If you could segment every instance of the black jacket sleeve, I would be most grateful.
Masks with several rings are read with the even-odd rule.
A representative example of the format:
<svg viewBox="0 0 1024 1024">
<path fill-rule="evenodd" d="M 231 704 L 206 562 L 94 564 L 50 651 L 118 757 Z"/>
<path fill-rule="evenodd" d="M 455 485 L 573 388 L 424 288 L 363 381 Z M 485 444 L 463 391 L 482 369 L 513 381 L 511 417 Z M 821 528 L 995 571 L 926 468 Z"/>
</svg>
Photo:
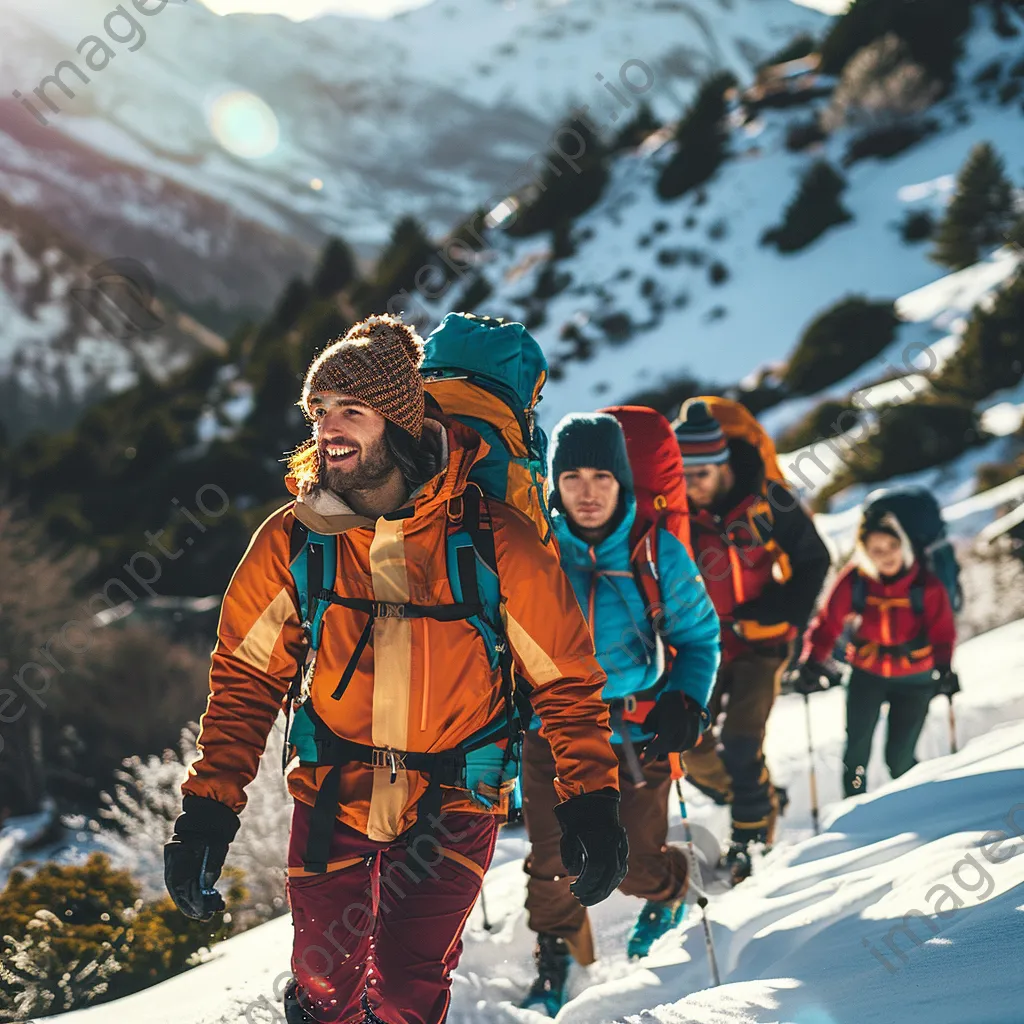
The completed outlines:
<svg viewBox="0 0 1024 1024">
<path fill-rule="evenodd" d="M 830 555 L 813 522 L 791 491 L 777 483 L 771 483 L 767 496 L 773 510 L 773 521 L 770 537 L 788 557 L 792 574 L 785 584 L 772 580 L 760 595 L 737 608 L 734 614 L 737 619 L 749 619 L 764 625 L 791 623 L 802 633 L 810 619 L 830 566 Z"/>
</svg>

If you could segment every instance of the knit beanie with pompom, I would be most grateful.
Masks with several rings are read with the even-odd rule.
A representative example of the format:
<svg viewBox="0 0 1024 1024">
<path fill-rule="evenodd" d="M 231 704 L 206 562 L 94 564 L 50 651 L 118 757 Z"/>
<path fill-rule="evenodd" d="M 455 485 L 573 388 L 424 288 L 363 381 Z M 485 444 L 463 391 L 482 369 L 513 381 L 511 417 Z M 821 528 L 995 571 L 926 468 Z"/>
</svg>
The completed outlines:
<svg viewBox="0 0 1024 1024">
<path fill-rule="evenodd" d="M 422 435 L 425 404 L 424 384 L 419 370 L 424 358 L 423 340 L 413 328 L 394 316 L 383 314 L 368 317 L 356 324 L 341 338 L 334 341 L 313 360 L 306 375 L 300 404 L 308 417 L 313 419 L 308 401 L 314 392 L 333 391 L 357 399 L 406 431 L 418 441 Z"/>
</svg>

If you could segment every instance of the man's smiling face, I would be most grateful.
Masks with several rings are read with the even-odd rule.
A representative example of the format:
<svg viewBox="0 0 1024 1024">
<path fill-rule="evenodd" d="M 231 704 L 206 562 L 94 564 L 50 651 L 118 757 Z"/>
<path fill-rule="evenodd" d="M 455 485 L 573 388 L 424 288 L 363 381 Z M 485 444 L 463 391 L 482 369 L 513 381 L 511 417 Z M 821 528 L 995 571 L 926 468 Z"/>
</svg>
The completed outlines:
<svg viewBox="0 0 1024 1024">
<path fill-rule="evenodd" d="M 320 484 L 343 496 L 348 492 L 380 486 L 396 468 L 385 438 L 386 420 L 380 413 L 355 399 L 333 391 L 311 393 L 308 404 L 315 425 L 313 429 L 322 468 Z"/>
</svg>

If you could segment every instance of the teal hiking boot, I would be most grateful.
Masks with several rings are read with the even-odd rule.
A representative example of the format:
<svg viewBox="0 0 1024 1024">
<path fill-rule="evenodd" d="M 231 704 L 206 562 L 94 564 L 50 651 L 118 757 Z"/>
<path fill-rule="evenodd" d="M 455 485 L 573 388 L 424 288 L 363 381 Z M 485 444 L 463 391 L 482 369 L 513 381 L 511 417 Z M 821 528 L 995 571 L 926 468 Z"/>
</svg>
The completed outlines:
<svg viewBox="0 0 1024 1024">
<path fill-rule="evenodd" d="M 647 956 L 654 942 L 682 921 L 686 907 L 685 900 L 681 897 L 674 900 L 659 903 L 651 901 L 646 902 L 640 915 L 630 934 L 627 944 L 627 954 L 630 959 L 637 959 Z"/>
<path fill-rule="evenodd" d="M 565 989 L 570 963 L 570 953 L 568 945 L 563 938 L 541 932 L 537 937 L 537 942 L 534 953 L 538 974 L 520 1007 L 543 1011 L 548 1016 L 554 1018 L 566 1001 Z"/>
</svg>

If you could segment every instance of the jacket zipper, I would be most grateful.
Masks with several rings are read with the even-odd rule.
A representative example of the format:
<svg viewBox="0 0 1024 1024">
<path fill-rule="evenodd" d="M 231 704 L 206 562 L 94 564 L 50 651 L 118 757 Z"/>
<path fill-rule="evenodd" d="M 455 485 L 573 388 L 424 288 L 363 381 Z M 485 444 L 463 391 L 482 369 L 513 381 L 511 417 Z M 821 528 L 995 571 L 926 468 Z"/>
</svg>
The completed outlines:
<svg viewBox="0 0 1024 1024">
<path fill-rule="evenodd" d="M 595 605 L 596 595 L 597 575 L 595 570 L 591 575 L 588 600 L 588 618 L 591 634 L 596 640 Z M 591 559 L 596 569 L 597 562 L 595 548 L 592 546 L 587 548 Z"/>
</svg>

